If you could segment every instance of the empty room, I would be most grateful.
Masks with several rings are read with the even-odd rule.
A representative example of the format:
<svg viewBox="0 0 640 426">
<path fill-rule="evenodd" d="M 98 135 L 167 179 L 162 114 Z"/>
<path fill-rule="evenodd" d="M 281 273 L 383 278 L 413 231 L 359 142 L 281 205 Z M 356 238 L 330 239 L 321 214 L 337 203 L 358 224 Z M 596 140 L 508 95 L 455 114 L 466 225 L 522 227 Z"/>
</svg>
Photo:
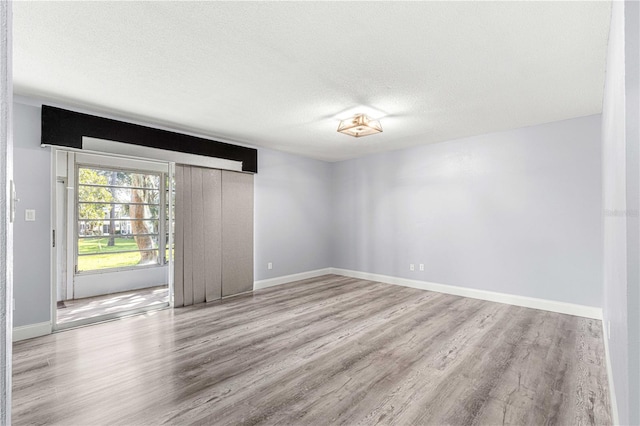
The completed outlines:
<svg viewBox="0 0 640 426">
<path fill-rule="evenodd" d="M 235 2 L 113 1 L 2 2 L 0 151 L 2 164 L 1 383 L 1 424 L 112 425 L 370 425 L 640 425 L 640 3 L 632 1 Z"/>
</svg>

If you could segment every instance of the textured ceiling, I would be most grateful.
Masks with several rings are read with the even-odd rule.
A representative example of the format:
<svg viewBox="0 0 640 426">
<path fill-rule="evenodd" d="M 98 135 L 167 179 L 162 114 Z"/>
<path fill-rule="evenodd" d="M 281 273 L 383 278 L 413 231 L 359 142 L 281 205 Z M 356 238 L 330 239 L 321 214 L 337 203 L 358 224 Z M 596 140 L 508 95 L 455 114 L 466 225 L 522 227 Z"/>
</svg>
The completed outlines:
<svg viewBox="0 0 640 426">
<path fill-rule="evenodd" d="M 383 151 L 592 114 L 601 112 L 610 2 L 206 2 L 14 2 L 14 87 L 17 94 L 47 98 L 94 110 L 249 144 L 274 148 L 327 160 L 340 160 Z M 387 114 L 380 120 L 385 133 L 357 139 L 337 133 L 337 114 L 364 105 Z"/>
</svg>

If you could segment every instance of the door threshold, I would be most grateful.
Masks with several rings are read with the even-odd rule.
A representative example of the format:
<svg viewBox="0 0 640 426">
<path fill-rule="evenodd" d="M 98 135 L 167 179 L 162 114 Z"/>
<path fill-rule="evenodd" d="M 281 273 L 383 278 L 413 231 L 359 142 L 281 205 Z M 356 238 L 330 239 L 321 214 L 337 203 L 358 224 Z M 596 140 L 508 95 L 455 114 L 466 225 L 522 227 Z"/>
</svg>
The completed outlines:
<svg viewBox="0 0 640 426">
<path fill-rule="evenodd" d="M 102 323 L 113 321 L 129 317 L 145 314 L 151 312 L 164 310 L 170 308 L 169 303 L 155 305 L 112 313 L 68 322 L 60 324 L 54 324 L 53 328 L 53 332 L 68 331 L 66 330 Z"/>
</svg>

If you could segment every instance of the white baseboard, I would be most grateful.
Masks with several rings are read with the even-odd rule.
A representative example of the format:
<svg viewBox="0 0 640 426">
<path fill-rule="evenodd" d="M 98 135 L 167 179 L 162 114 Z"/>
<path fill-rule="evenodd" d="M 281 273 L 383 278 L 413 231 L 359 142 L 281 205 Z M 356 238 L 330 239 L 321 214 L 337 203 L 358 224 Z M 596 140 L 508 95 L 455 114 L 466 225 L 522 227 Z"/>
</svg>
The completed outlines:
<svg viewBox="0 0 640 426">
<path fill-rule="evenodd" d="M 431 291 L 478 299 L 537 309 L 571 315 L 595 319 L 602 320 L 602 310 L 601 308 L 548 300 L 508 294 L 428 282 L 350 270 L 335 268 L 331 268 L 333 274 L 374 281 Z"/>
<path fill-rule="evenodd" d="M 254 290 L 266 288 L 274 286 L 292 282 L 320 276 L 330 274 L 332 273 L 333 268 L 325 268 L 316 270 L 299 273 L 257 281 L 254 282 Z"/>
<path fill-rule="evenodd" d="M 51 322 L 44 322 L 23 326 L 13 328 L 12 337 L 13 342 L 29 339 L 46 335 L 51 334 L 52 330 Z"/>
<path fill-rule="evenodd" d="M 602 324 L 603 334 L 605 353 L 605 361 L 606 365 L 609 389 L 610 404 L 613 423 L 613 425 L 619 425 L 619 416 L 616 397 L 615 392 L 612 368 L 609 345 L 609 337 L 607 327 L 605 326 L 605 322 L 603 319 Z"/>
</svg>

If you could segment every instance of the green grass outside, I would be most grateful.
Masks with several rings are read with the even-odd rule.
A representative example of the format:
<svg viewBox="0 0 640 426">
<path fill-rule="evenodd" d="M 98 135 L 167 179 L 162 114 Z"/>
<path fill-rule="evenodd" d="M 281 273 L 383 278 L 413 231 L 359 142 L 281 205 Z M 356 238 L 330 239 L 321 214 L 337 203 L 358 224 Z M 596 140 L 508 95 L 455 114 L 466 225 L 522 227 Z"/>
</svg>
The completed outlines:
<svg viewBox="0 0 640 426">
<path fill-rule="evenodd" d="M 78 242 L 78 254 L 99 253 L 107 253 L 116 251 L 137 250 L 138 246 L 133 237 L 129 238 L 115 238 L 115 244 L 112 246 L 108 246 L 109 237 L 104 238 L 81 238 Z"/>
<path fill-rule="evenodd" d="M 141 260 L 140 252 L 120 253 L 111 253 L 113 252 L 131 250 L 137 250 L 138 246 L 133 237 L 129 238 L 115 238 L 115 244 L 112 246 L 108 246 L 109 237 L 105 238 L 78 239 L 78 254 L 96 253 L 96 255 L 88 256 L 78 256 L 78 271 L 85 271 L 136 266 Z"/>
<path fill-rule="evenodd" d="M 87 271 L 114 268 L 128 267 L 137 265 L 141 258 L 139 252 L 132 252 L 130 253 L 106 254 L 90 256 L 82 256 L 78 257 L 78 271 Z"/>
<path fill-rule="evenodd" d="M 137 250 L 138 248 L 134 238 L 115 238 L 115 242 L 114 246 L 108 246 L 109 237 L 106 238 L 99 238 L 79 239 L 78 244 L 78 253 L 83 254 L 96 253 L 95 255 L 87 256 L 78 256 L 78 271 L 84 271 L 99 270 L 103 269 L 129 267 L 137 265 L 141 259 L 140 252 L 120 253 L 111 253 L 113 252 L 131 250 Z M 166 256 L 168 259 L 169 253 L 167 248 Z"/>
</svg>

